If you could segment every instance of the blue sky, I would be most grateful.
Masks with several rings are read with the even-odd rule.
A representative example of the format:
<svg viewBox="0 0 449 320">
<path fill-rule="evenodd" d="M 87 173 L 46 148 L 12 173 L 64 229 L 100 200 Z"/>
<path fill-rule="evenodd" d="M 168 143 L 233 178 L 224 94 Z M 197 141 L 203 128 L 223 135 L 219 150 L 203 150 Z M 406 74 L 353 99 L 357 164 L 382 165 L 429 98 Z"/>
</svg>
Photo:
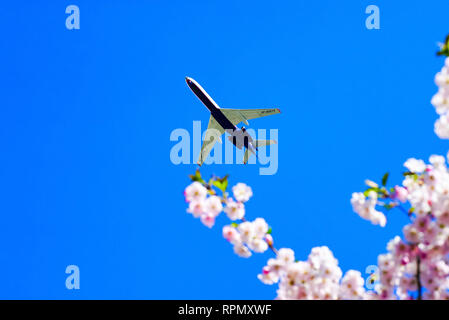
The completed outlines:
<svg viewBox="0 0 449 320">
<path fill-rule="evenodd" d="M 0 298 L 117 299 L 272 299 L 276 288 L 262 284 L 255 277 L 271 254 L 258 254 L 247 260 L 237 257 L 221 235 L 221 227 L 228 221 L 221 215 L 214 229 L 208 229 L 185 212 L 186 208 L 182 193 L 196 165 L 173 165 L 170 161 L 170 133 L 177 128 L 191 129 L 193 119 L 207 123 L 208 114 L 183 81 L 187 74 L 200 82 L 220 106 L 235 108 L 280 107 L 283 114 L 250 122 L 252 128 L 279 128 L 279 169 L 275 176 L 261 176 L 256 165 L 214 165 L 202 167 L 203 175 L 230 173 L 230 183 L 245 182 L 253 188 L 254 195 L 247 205 L 248 218 L 264 217 L 272 227 L 276 246 L 294 248 L 298 259 L 305 259 L 313 246 L 328 245 L 338 259 L 343 272 L 351 268 L 362 270 L 375 262 L 390 238 L 399 233 L 406 220 L 401 212 L 391 211 L 386 228 L 375 227 L 352 212 L 349 200 L 352 192 L 362 190 L 364 178 L 380 179 L 385 171 L 391 171 L 391 182 L 401 182 L 402 163 L 411 156 L 427 159 L 430 154 L 447 154 L 449 143 L 435 136 L 432 128 L 437 116 L 429 101 L 437 89 L 432 79 L 444 62 L 435 56 L 438 43 L 449 33 L 448 1 L 432 1 L 423 6 L 420 1 L 286 1 L 281 3 L 270 1 L 76 1 L 70 2 L 3 2 L 0 6 L 0 57 L 2 62 L 0 82 L 0 218 Z M 81 290 L 65 289 L 65 267 L 71 264 L 80 266 Z M 76 3 L 80 9 L 80 30 L 65 29 L 65 6 Z M 381 30 L 365 29 L 365 7 L 371 4 L 379 5 Z"/>
</svg>

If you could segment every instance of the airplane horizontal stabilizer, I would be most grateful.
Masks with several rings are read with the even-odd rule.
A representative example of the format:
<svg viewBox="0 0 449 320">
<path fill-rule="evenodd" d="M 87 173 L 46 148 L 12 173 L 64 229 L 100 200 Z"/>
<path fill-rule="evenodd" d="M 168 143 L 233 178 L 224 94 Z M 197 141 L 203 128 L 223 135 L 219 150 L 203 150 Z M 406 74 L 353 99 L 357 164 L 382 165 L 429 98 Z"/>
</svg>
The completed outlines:
<svg viewBox="0 0 449 320">
<path fill-rule="evenodd" d="M 254 144 L 256 148 L 270 145 L 275 144 L 277 144 L 276 140 L 256 140 L 255 139 Z"/>
</svg>

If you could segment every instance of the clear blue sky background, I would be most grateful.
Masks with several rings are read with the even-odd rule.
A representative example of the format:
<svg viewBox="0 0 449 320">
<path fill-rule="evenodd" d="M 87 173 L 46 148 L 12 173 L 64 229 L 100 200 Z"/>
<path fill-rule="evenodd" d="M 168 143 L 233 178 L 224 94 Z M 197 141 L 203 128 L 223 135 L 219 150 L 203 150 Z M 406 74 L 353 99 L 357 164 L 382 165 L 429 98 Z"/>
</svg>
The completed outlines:
<svg viewBox="0 0 449 320">
<path fill-rule="evenodd" d="M 145 298 L 154 299 L 237 298 L 272 299 L 276 288 L 262 284 L 255 277 L 271 254 L 258 254 L 247 260 L 237 257 L 220 233 L 226 216 L 219 217 L 216 228 L 209 230 L 185 212 L 186 208 L 182 193 L 196 165 L 173 165 L 169 159 L 171 130 L 178 128 L 192 129 L 192 120 L 208 121 L 208 113 L 186 86 L 184 78 L 187 74 L 200 82 L 221 106 L 240 108 L 279 106 L 283 114 L 250 122 L 252 128 L 279 128 L 279 170 L 275 176 L 259 176 L 257 166 L 219 165 L 203 167 L 203 175 L 230 173 L 230 183 L 246 182 L 253 188 L 254 196 L 247 205 L 248 218 L 265 217 L 272 227 L 276 246 L 294 248 L 298 259 L 305 259 L 313 246 L 328 245 L 339 260 L 343 272 L 351 268 L 362 270 L 375 262 L 390 238 L 399 233 L 406 219 L 400 212 L 390 212 L 386 228 L 375 227 L 352 212 L 349 200 L 352 192 L 362 190 L 364 178 L 380 179 L 385 171 L 392 171 L 391 182 L 401 182 L 402 163 L 409 157 L 427 158 L 432 154 L 447 154 L 449 143 L 438 139 L 432 129 L 437 116 L 429 101 L 437 89 L 432 80 L 444 60 L 435 56 L 437 45 L 449 31 L 449 3 L 442 1 L 384 1 L 194 1 L 75 1 L 5 1 L 0 4 L 0 68 L 0 298 Z M 65 288 L 65 267 L 71 263 L 81 267 L 81 290 L 71 292 Z M 81 11 L 81 30 L 65 29 L 65 6 L 76 3 Z M 365 7 L 371 3 L 380 6 L 381 30 L 365 29 Z"/>
</svg>

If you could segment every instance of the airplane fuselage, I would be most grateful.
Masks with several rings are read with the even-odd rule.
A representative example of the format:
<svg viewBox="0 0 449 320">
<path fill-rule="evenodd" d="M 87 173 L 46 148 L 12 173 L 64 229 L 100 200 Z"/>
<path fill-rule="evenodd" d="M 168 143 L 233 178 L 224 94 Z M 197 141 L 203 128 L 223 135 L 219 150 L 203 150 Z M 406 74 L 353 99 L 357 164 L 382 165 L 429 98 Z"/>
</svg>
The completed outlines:
<svg viewBox="0 0 449 320">
<path fill-rule="evenodd" d="M 216 103 L 198 83 L 192 78 L 186 77 L 186 81 L 189 87 L 193 92 L 200 100 L 209 110 L 217 122 L 222 126 L 225 131 L 231 130 L 235 130 L 238 128 L 230 121 L 226 117 L 220 110 L 220 107 Z"/>
<path fill-rule="evenodd" d="M 186 82 L 189 87 L 192 91 L 208 109 L 211 113 L 214 118 L 223 129 L 233 137 L 230 139 L 233 144 L 240 149 L 244 146 L 245 148 L 249 149 L 252 153 L 256 154 L 257 148 L 253 147 L 252 139 L 249 135 L 244 128 L 240 129 L 235 126 L 220 110 L 220 107 L 216 103 L 198 83 L 192 78 L 186 77 Z"/>
</svg>

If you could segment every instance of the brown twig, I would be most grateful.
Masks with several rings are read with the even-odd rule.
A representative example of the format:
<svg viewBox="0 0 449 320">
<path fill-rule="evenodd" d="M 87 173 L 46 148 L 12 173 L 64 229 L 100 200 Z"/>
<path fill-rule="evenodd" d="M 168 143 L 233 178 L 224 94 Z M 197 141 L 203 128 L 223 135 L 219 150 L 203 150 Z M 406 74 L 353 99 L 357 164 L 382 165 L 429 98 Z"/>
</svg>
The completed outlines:
<svg viewBox="0 0 449 320">
<path fill-rule="evenodd" d="M 418 253 L 417 260 L 417 271 L 416 275 L 417 285 L 417 289 L 418 293 L 417 300 L 422 300 L 422 286 L 420 276 L 420 268 L 421 260 L 419 255 Z"/>
</svg>

